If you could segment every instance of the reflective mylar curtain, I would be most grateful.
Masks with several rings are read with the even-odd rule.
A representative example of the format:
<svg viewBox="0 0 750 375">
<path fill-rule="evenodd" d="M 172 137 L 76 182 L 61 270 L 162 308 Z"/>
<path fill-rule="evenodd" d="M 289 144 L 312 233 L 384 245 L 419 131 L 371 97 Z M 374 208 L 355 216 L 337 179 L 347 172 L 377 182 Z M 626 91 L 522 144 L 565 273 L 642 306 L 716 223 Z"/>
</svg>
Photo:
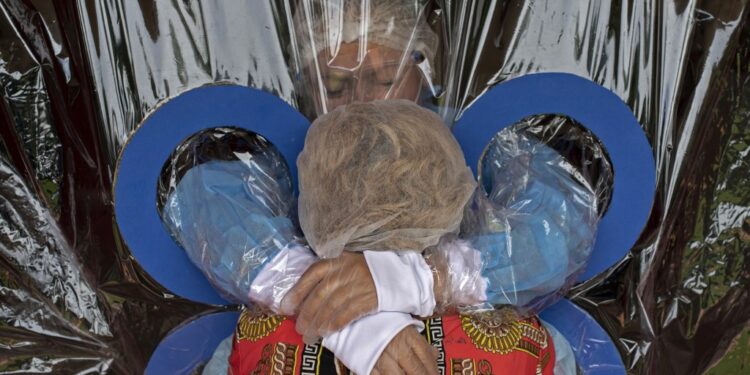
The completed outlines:
<svg viewBox="0 0 750 375">
<path fill-rule="evenodd" d="M 197 304 L 172 295 L 143 272 L 120 239 L 113 213 L 112 188 L 118 153 L 140 121 L 162 101 L 189 89 L 219 81 L 269 90 L 310 116 L 306 95 L 294 85 L 298 70 L 289 46 L 296 38 L 290 31 L 292 0 L 232 1 L 81 0 L 77 1 L 0 0 L 0 78 L 3 99 L 0 106 L 0 372 L 87 372 L 140 373 L 158 342 L 171 330 L 193 316 L 222 308 Z M 416 2 L 442 43 L 431 66 L 430 100 L 449 123 L 492 85 L 532 72 L 564 71 L 590 79 L 615 92 L 631 107 L 654 147 L 658 175 L 656 200 L 648 226 L 627 258 L 604 274 L 574 289 L 568 296 L 592 314 L 613 337 L 630 372 L 640 374 L 743 373 L 750 353 L 746 328 L 750 315 L 750 70 L 750 18 L 747 0 L 521 1 L 437 0 Z"/>
</svg>

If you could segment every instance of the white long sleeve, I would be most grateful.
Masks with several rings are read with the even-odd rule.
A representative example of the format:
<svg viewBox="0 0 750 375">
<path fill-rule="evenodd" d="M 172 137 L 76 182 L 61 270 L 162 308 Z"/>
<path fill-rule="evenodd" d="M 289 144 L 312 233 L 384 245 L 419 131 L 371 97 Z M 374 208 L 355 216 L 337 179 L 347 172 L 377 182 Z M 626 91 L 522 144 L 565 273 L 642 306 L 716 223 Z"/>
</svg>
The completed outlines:
<svg viewBox="0 0 750 375">
<path fill-rule="evenodd" d="M 432 274 L 429 268 L 419 254 L 388 252 L 379 252 L 373 256 L 368 256 L 368 265 L 373 273 L 373 278 L 380 281 L 379 295 L 379 307 L 395 309 L 402 308 L 429 315 L 434 308 L 434 297 L 432 291 Z M 362 317 L 339 331 L 324 337 L 322 343 L 328 349 L 351 370 L 358 374 L 369 374 L 385 348 L 400 331 L 411 324 L 423 330 L 423 323 L 404 312 L 385 311 Z M 294 286 L 304 273 L 318 258 L 305 247 L 296 247 L 283 250 L 267 263 L 255 278 L 250 289 L 249 299 L 281 315 L 280 306 L 284 297 Z M 398 270 L 395 276 L 389 270 Z M 403 283 L 410 287 L 398 286 Z M 412 298 L 419 302 L 413 304 Z"/>
</svg>

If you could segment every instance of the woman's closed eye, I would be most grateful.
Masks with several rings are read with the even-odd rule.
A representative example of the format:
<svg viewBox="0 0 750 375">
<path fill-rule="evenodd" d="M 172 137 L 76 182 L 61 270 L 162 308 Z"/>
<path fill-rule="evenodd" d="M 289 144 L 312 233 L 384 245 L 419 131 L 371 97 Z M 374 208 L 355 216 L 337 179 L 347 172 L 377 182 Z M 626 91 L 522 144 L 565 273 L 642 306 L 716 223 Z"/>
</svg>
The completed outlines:
<svg viewBox="0 0 750 375">
<path fill-rule="evenodd" d="M 351 87 L 351 79 L 343 77 L 337 77 L 333 76 L 326 79 L 325 85 L 328 97 L 333 98 L 337 98 L 343 96 L 346 91 Z"/>
</svg>

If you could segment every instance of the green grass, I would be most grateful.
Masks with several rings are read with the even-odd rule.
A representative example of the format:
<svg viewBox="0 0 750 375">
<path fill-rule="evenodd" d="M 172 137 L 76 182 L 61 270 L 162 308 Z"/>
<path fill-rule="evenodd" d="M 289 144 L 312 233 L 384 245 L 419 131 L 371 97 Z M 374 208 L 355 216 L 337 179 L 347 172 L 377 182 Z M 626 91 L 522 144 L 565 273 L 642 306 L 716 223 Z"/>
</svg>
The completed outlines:
<svg viewBox="0 0 750 375">
<path fill-rule="evenodd" d="M 750 328 L 746 328 L 735 340 L 735 342 L 731 350 L 712 368 L 705 374 L 712 375 L 733 375 L 746 374 L 750 373 Z"/>
</svg>

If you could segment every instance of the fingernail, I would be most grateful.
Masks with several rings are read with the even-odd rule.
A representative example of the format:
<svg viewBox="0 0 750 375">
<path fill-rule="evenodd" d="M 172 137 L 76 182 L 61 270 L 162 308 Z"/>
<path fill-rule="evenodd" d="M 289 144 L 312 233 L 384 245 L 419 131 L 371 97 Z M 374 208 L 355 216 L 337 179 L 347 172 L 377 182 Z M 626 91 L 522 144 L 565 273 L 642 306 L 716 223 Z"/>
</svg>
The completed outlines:
<svg viewBox="0 0 750 375">
<path fill-rule="evenodd" d="M 297 320 L 295 327 L 296 330 L 299 334 L 304 335 L 305 329 L 304 325 L 298 321 Z"/>
<path fill-rule="evenodd" d="M 294 313 L 292 303 L 288 298 L 284 298 L 286 299 L 283 299 L 279 307 L 283 315 L 293 315 Z"/>
</svg>

